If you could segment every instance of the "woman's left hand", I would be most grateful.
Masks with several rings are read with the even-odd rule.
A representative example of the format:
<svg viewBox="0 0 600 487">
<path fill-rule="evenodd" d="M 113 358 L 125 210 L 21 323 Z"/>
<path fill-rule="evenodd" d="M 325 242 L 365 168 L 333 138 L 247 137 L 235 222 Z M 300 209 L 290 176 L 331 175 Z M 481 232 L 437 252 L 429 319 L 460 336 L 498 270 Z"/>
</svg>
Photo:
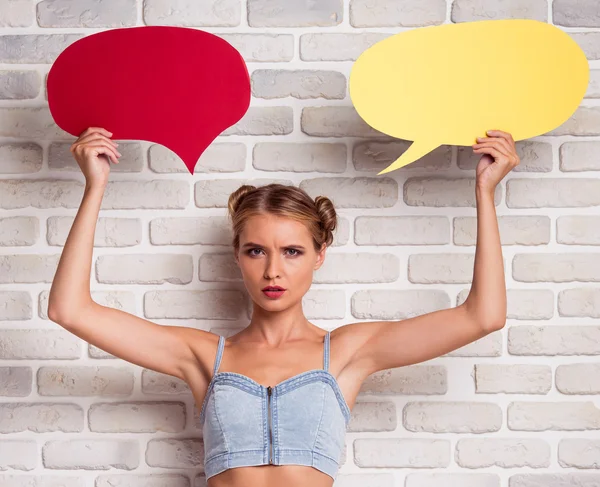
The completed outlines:
<svg viewBox="0 0 600 487">
<path fill-rule="evenodd" d="M 476 185 L 478 189 L 484 190 L 494 194 L 496 185 L 503 179 L 505 175 L 520 163 L 520 159 L 516 152 L 515 143 L 510 134 L 499 130 L 490 130 L 486 132 L 490 137 L 477 138 L 478 143 L 472 146 L 474 153 L 483 153 L 476 168 Z"/>
</svg>

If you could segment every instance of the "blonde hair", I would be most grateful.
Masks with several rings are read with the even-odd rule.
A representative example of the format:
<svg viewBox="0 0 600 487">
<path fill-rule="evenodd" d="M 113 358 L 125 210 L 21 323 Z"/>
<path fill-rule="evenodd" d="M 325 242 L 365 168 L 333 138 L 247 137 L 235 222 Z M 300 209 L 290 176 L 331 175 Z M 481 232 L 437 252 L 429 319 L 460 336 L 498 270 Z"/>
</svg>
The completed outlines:
<svg viewBox="0 0 600 487">
<path fill-rule="evenodd" d="M 254 215 L 267 214 L 291 218 L 305 224 L 312 235 L 315 251 L 319 251 L 323 244 L 331 245 L 333 238 L 333 233 L 337 225 L 337 215 L 333 204 L 330 199 L 324 196 L 317 196 L 314 200 L 303 190 L 296 186 L 274 183 L 263 186 L 242 185 L 228 197 L 228 210 L 234 234 L 232 243 L 236 254 L 239 249 L 239 238 L 247 220 Z"/>
</svg>

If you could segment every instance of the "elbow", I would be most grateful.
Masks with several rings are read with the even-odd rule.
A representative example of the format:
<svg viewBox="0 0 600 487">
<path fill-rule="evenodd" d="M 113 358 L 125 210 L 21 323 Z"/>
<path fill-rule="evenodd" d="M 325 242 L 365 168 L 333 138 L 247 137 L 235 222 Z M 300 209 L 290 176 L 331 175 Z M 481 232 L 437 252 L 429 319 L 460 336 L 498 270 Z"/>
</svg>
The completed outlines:
<svg viewBox="0 0 600 487">
<path fill-rule="evenodd" d="M 506 318 L 504 315 L 504 317 L 497 319 L 488 321 L 484 323 L 484 329 L 490 333 L 493 332 L 500 330 L 505 326 L 506 322 Z"/>
<path fill-rule="evenodd" d="M 54 302 L 50 299 L 48 306 L 47 314 L 49 319 L 65 328 L 66 328 L 74 321 L 76 316 L 80 314 L 80 308 L 75 308 L 71 305 L 59 304 Z"/>
</svg>

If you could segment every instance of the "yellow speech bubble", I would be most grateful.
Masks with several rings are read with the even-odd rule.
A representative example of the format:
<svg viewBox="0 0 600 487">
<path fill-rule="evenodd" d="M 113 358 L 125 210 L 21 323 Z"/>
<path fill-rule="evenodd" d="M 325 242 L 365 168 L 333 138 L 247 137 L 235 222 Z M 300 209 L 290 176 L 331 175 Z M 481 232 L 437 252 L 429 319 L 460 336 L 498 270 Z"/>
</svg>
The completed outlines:
<svg viewBox="0 0 600 487">
<path fill-rule="evenodd" d="M 384 39 L 363 52 L 353 65 L 349 80 L 350 97 L 358 113 L 371 127 L 390 136 L 415 141 L 399 158 L 378 174 L 384 174 L 409 164 L 443 144 L 470 146 L 476 143 L 476 137 L 486 137 L 486 131 L 496 129 L 511 133 L 515 141 L 543 134 L 561 125 L 574 113 L 585 94 L 589 80 L 589 66 L 584 52 L 568 34 L 550 24 L 528 19 L 508 19 L 470 22 L 426 27 L 406 31 Z"/>
</svg>

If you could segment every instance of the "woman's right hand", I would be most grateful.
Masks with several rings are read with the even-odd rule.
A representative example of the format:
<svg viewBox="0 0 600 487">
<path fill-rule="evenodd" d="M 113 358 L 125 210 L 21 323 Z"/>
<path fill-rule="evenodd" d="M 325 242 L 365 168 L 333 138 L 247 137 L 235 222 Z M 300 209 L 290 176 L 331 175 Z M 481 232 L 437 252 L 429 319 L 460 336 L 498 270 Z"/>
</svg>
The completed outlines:
<svg viewBox="0 0 600 487">
<path fill-rule="evenodd" d="M 90 127 L 80 134 L 79 138 L 73 143 L 70 149 L 86 179 L 86 185 L 92 187 L 100 186 L 105 187 L 108 181 L 108 177 L 110 172 L 110 164 L 106 157 L 100 157 L 101 154 L 105 154 L 113 163 L 119 163 L 118 159 L 121 155 L 116 148 L 119 145 L 110 139 L 112 133 L 102 128 Z"/>
</svg>

